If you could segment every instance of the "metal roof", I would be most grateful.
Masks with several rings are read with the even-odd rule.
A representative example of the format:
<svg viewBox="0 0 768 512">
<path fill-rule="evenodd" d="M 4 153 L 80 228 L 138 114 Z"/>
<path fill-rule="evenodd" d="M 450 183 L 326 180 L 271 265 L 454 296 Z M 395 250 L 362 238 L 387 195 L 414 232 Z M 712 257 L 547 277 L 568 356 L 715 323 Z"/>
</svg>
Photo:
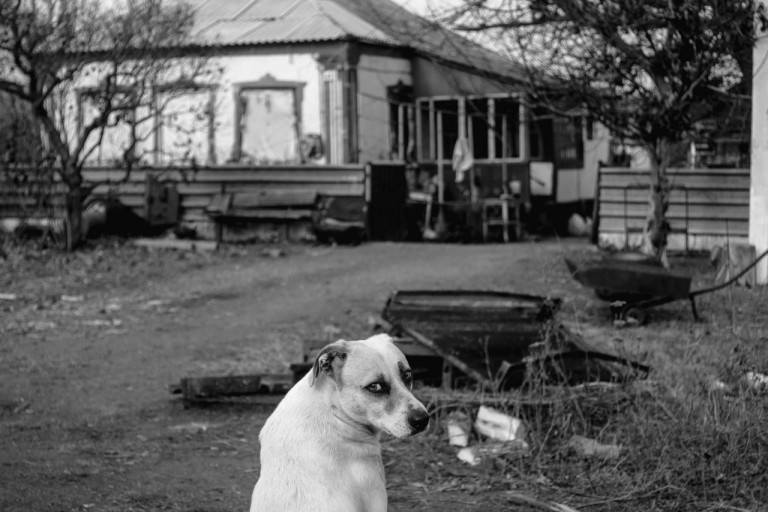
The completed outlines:
<svg viewBox="0 0 768 512">
<path fill-rule="evenodd" d="M 188 0 L 196 14 L 193 38 L 202 44 L 225 46 L 338 41 L 352 39 L 398 47 L 409 47 L 435 57 L 476 68 L 510 76 L 519 76 L 515 63 L 463 37 L 417 15 L 390 0 Z"/>
<path fill-rule="evenodd" d="M 350 37 L 392 44 L 398 43 L 373 24 L 330 0 L 193 0 L 189 2 L 195 11 L 194 38 L 205 44 L 236 45 L 265 44 L 278 42 L 291 43 L 342 40 Z"/>
</svg>

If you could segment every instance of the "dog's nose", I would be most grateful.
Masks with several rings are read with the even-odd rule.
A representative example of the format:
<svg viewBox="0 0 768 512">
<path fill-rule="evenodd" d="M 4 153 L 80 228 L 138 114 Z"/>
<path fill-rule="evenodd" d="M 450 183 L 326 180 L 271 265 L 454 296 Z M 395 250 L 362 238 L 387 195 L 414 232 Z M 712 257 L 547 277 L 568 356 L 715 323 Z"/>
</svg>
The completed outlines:
<svg viewBox="0 0 768 512">
<path fill-rule="evenodd" d="M 425 409 L 414 409 L 409 412 L 408 417 L 408 422 L 414 433 L 420 432 L 424 430 L 429 423 L 429 416 Z"/>
</svg>

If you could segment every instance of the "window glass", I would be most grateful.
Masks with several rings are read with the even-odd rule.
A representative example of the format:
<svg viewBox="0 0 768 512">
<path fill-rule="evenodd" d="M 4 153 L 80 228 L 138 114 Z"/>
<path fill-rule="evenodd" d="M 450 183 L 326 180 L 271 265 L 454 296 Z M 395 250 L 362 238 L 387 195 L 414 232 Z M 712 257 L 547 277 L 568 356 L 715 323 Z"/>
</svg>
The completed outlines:
<svg viewBox="0 0 768 512">
<path fill-rule="evenodd" d="M 124 161 L 125 152 L 131 145 L 131 133 L 132 111 L 124 109 L 110 113 L 107 124 L 103 129 L 98 128 L 90 132 L 86 140 L 85 151 L 90 151 L 86 159 L 87 163 L 95 165 L 114 165 Z M 101 109 L 97 92 L 85 92 L 80 95 L 80 126 L 81 130 L 95 121 L 101 114 Z M 117 103 L 123 98 L 116 98 Z"/>
<path fill-rule="evenodd" d="M 240 156 L 242 161 L 254 163 L 289 162 L 298 160 L 298 147 L 295 93 L 293 89 L 277 89 L 260 88 L 241 90 L 239 95 L 240 107 L 239 127 L 241 134 Z"/>
<path fill-rule="evenodd" d="M 158 159 L 161 164 L 175 164 L 188 163 L 193 161 L 199 164 L 208 163 L 211 159 L 211 150 L 209 138 L 213 120 L 210 105 L 210 91 L 205 89 L 194 90 L 165 92 L 159 92 L 157 101 L 159 118 L 158 135 Z"/>
</svg>

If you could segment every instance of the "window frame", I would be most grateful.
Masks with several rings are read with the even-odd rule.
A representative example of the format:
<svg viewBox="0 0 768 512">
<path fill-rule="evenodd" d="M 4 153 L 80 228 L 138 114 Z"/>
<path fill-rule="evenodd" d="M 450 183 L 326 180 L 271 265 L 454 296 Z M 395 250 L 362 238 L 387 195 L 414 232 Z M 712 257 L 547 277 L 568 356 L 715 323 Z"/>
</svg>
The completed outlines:
<svg viewBox="0 0 768 512">
<path fill-rule="evenodd" d="M 296 153 L 298 160 L 302 160 L 300 144 L 303 131 L 302 113 L 303 101 L 303 90 L 306 85 L 305 82 L 279 80 L 269 74 L 267 74 L 257 81 L 239 82 L 232 85 L 234 105 L 234 140 L 231 155 L 232 162 L 239 162 L 242 158 L 242 147 L 243 135 L 240 121 L 243 113 L 240 98 L 243 91 L 262 90 L 288 90 L 293 92 L 295 121 Z"/>
<path fill-rule="evenodd" d="M 153 86 L 153 98 L 152 105 L 154 121 L 154 143 L 153 160 L 155 165 L 174 165 L 174 163 L 166 163 L 162 161 L 162 149 L 163 143 L 162 130 L 162 114 L 159 108 L 158 103 L 162 94 L 168 91 L 177 91 L 182 94 L 186 92 L 208 92 L 208 101 L 206 105 L 207 129 L 208 157 L 206 162 L 198 162 L 205 165 L 216 165 L 215 138 L 215 121 L 216 117 L 215 100 L 218 87 L 214 84 L 180 81 L 161 84 Z"/>
<path fill-rule="evenodd" d="M 85 125 L 84 119 L 85 115 L 84 102 L 87 98 L 95 98 L 97 99 L 103 88 L 98 86 L 86 86 L 77 88 L 75 92 L 77 109 L 76 118 L 76 128 L 78 136 L 82 136 Z M 124 107 L 113 109 L 110 115 L 126 112 L 129 119 L 128 125 L 132 132 L 137 125 L 136 116 L 137 107 L 135 104 L 130 107 Z M 98 151 L 97 146 L 89 147 L 85 145 L 84 150 L 90 154 L 85 158 L 86 164 L 100 166 L 114 165 L 116 162 L 112 161 L 104 162 L 99 158 L 95 163 L 91 159 L 94 152 Z M 115 87 L 115 95 L 122 94 L 129 97 L 135 94 L 135 88 L 125 85 Z M 136 145 L 129 142 L 130 148 L 128 156 L 131 160 L 135 158 Z M 98 133 L 98 128 L 88 135 Z M 123 162 L 125 158 L 121 158 L 118 162 Z M 115 128 L 120 125 L 116 125 L 110 128 Z"/>
<path fill-rule="evenodd" d="M 437 161 L 436 126 L 437 109 L 434 103 L 451 100 L 457 102 L 457 115 L 459 116 L 458 133 L 467 137 L 471 148 L 474 141 L 468 139 L 472 134 L 471 122 L 467 107 L 469 103 L 485 100 L 488 107 L 486 111 L 488 129 L 486 158 L 475 158 L 476 163 L 522 163 L 528 160 L 528 113 L 519 93 L 492 93 L 484 95 L 453 96 L 445 95 L 415 98 L 415 104 L 417 159 L 424 161 Z M 498 99 L 509 99 L 516 100 L 518 107 L 517 123 L 518 127 L 517 146 L 518 150 L 516 155 L 496 157 L 496 146 L 503 141 L 506 136 L 505 130 L 498 138 L 494 133 L 496 126 L 496 119 L 495 104 Z"/>
</svg>

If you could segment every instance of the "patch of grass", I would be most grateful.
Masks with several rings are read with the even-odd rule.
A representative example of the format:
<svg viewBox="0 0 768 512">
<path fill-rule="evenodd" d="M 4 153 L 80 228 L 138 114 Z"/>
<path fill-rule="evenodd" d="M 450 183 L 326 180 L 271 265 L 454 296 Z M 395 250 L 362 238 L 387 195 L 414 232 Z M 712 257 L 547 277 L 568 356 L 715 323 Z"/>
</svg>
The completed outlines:
<svg viewBox="0 0 768 512">
<path fill-rule="evenodd" d="M 751 289 L 732 287 L 699 300 L 706 321 L 694 324 L 681 305 L 671 305 L 650 324 L 640 328 L 618 330 L 610 326 L 590 326 L 592 335 L 602 347 L 650 365 L 653 369 L 650 379 L 619 386 L 586 388 L 577 392 L 565 386 L 555 387 L 535 374 L 529 376 L 526 391 L 488 396 L 456 393 L 436 405 L 436 426 L 417 445 L 429 467 L 422 482 L 426 492 L 460 490 L 482 492 L 518 490 L 559 501 L 580 510 L 674 510 L 678 511 L 763 510 L 768 500 L 768 390 L 755 389 L 743 379 L 747 371 L 768 372 L 768 299 L 765 288 Z M 456 448 L 449 447 L 443 425 L 447 412 L 459 403 L 470 404 L 463 409 L 472 416 L 481 402 L 526 420 L 530 453 L 523 457 L 516 451 L 498 454 L 475 469 L 456 459 Z M 568 445 L 573 434 L 622 447 L 618 459 L 602 459 L 578 455 Z M 707 281 L 706 269 L 698 269 L 697 280 Z M 414 452 L 412 441 L 406 441 L 410 454 Z"/>
</svg>

